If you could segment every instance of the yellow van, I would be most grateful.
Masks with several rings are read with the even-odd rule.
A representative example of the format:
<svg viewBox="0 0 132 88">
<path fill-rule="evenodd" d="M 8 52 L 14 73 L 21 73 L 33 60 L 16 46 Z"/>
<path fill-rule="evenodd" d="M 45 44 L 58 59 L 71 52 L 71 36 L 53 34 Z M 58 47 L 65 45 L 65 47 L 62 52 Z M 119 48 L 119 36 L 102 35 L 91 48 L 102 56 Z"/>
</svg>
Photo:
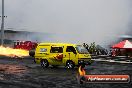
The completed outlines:
<svg viewBox="0 0 132 88">
<path fill-rule="evenodd" d="M 68 68 L 74 68 L 76 66 L 83 65 L 81 64 L 86 65 L 87 65 L 91 63 L 91 56 L 85 48 L 81 45 L 72 44 L 64 43 L 42 43 L 38 44 L 38 45 L 33 56 L 34 56 L 35 60 L 36 63 L 40 63 L 42 67 L 48 67 L 50 65 L 55 66 L 62 65 L 67 67 Z"/>
</svg>

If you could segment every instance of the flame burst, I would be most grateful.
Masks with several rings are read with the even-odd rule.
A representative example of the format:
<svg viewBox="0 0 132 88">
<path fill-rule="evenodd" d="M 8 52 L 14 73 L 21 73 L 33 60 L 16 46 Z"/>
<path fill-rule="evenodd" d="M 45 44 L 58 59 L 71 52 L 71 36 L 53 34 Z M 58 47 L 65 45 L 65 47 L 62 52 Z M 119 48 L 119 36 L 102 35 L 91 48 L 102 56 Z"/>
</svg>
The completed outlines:
<svg viewBox="0 0 132 88">
<path fill-rule="evenodd" d="M 20 49 L 15 49 L 7 47 L 0 46 L 0 55 L 3 55 L 11 57 L 20 57 L 29 56 L 29 51 Z"/>
<path fill-rule="evenodd" d="M 78 70 L 79 71 L 79 75 L 82 76 L 84 76 L 86 73 L 82 66 L 80 66 Z"/>
</svg>

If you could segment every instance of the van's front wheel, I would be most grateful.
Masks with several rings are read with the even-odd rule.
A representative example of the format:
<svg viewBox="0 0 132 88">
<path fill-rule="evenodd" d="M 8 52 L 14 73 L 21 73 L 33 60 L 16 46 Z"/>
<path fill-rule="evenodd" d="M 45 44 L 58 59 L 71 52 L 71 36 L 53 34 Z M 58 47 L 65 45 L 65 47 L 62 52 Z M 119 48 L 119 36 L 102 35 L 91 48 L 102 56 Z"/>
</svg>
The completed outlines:
<svg viewBox="0 0 132 88">
<path fill-rule="evenodd" d="M 47 68 L 49 66 L 49 62 L 45 59 L 44 59 L 42 60 L 41 61 L 41 67 Z"/>
<path fill-rule="evenodd" d="M 75 67 L 75 65 L 73 61 L 67 61 L 66 64 L 66 68 L 71 69 Z"/>
</svg>

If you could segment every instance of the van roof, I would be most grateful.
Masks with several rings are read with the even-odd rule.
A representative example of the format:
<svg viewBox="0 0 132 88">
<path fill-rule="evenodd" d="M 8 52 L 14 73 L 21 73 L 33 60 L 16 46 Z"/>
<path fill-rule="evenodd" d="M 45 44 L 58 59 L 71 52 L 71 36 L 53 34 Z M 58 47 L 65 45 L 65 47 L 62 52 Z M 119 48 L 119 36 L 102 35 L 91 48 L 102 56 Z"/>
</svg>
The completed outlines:
<svg viewBox="0 0 132 88">
<path fill-rule="evenodd" d="M 67 46 L 69 45 L 72 46 L 70 45 L 74 46 L 78 44 L 66 43 L 41 43 L 38 45 L 58 45 L 62 46 L 67 45 Z"/>
</svg>

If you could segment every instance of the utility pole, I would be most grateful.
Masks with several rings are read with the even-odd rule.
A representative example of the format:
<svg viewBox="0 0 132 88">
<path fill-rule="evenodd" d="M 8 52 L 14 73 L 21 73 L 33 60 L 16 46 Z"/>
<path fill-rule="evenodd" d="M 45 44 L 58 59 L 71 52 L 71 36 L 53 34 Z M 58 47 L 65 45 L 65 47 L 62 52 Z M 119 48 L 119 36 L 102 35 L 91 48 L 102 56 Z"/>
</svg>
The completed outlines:
<svg viewBox="0 0 132 88">
<path fill-rule="evenodd" d="M 4 43 L 4 16 L 5 18 L 4 13 L 4 0 L 2 0 L 2 16 L 1 29 L 1 43 L 2 47 Z"/>
</svg>

